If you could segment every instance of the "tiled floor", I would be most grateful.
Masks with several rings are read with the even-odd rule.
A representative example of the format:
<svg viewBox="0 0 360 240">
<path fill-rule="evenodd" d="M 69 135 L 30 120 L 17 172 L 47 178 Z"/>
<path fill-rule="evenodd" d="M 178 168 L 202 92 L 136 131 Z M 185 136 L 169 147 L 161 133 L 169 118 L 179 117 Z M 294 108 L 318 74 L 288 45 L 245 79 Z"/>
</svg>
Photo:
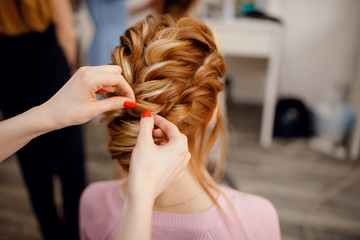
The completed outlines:
<svg viewBox="0 0 360 240">
<path fill-rule="evenodd" d="M 312 220 L 312 232 L 315 239 L 334 240 L 347 239 L 351 240 L 360 239 L 360 181 L 357 177 L 360 173 L 360 167 L 349 161 L 339 161 L 318 153 L 309 148 L 305 140 L 298 140 L 286 141 L 276 140 L 270 149 L 264 150 L 259 147 L 258 142 L 261 109 L 256 106 L 249 106 L 231 105 L 228 112 L 231 125 L 227 177 L 230 183 L 235 187 L 243 191 L 260 195 L 269 199 L 275 206 L 279 214 L 283 240 L 295 240 L 304 239 L 302 231 L 303 220 L 311 203 L 330 186 L 338 182 L 351 172 L 355 171 L 351 179 L 354 183 L 327 201 L 315 211 Z M 36 226 L 36 221 L 32 213 L 16 160 L 13 156 L 0 165 L 0 239 L 41 239 Z M 98 123 L 98 118 L 85 125 L 85 139 L 87 160 L 86 164 L 89 182 L 107 179 L 111 179 L 114 175 L 113 166 L 107 151 L 107 134 L 104 125 Z M 56 178 L 56 199 L 59 206 L 61 205 L 60 188 Z"/>
</svg>

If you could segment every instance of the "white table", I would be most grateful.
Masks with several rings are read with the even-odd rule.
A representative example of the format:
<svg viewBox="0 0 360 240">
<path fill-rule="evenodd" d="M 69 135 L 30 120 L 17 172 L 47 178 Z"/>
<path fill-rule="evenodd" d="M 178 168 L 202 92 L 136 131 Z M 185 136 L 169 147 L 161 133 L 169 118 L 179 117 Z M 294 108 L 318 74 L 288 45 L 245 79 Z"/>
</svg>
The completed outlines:
<svg viewBox="0 0 360 240">
<path fill-rule="evenodd" d="M 283 28 L 281 24 L 272 21 L 244 18 L 237 18 L 232 21 L 228 21 L 207 19 L 202 19 L 212 30 L 219 39 L 219 48 L 224 56 L 235 57 L 264 58 L 268 59 L 268 64 L 265 82 L 265 90 L 263 103 L 263 107 L 260 136 L 260 145 L 266 148 L 270 146 L 272 142 L 274 118 L 275 116 L 275 110 L 279 77 L 281 50 L 283 35 Z"/>
</svg>

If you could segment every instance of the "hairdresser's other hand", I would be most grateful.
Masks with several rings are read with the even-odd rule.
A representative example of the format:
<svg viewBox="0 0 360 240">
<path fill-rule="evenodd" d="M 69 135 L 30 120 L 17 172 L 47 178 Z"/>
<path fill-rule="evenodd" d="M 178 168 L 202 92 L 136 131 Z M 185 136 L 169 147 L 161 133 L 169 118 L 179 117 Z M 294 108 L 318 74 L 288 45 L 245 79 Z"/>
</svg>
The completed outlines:
<svg viewBox="0 0 360 240">
<path fill-rule="evenodd" d="M 71 125 L 75 125 L 84 123 L 106 111 L 123 108 L 125 101 L 130 101 L 129 107 L 136 107 L 136 104 L 131 104 L 135 102 L 135 97 L 132 89 L 121 74 L 121 69 L 119 66 L 111 65 L 103 65 L 105 66 L 89 67 L 81 67 L 59 91 L 50 99 L 39 107 L 42 108 L 48 113 L 48 116 L 53 122 L 55 129 L 65 127 Z M 95 93 L 100 89 L 104 90 L 108 92 L 113 92 L 117 87 L 124 95 L 124 97 L 117 96 L 102 100 L 98 100 Z"/>
<path fill-rule="evenodd" d="M 156 197 L 167 188 L 170 183 L 180 176 L 183 171 L 186 167 L 191 156 L 188 149 L 187 139 L 185 135 L 181 134 L 175 125 L 159 115 L 153 115 L 147 110 L 140 122 L 140 131 L 137 139 L 137 143 L 133 151 L 129 175 L 128 190 L 127 194 L 138 196 L 145 192 L 152 202 Z M 154 126 L 154 124 L 159 127 L 166 136 L 169 141 L 165 144 L 159 145 L 154 144 L 153 135 L 152 131 Z"/>
</svg>

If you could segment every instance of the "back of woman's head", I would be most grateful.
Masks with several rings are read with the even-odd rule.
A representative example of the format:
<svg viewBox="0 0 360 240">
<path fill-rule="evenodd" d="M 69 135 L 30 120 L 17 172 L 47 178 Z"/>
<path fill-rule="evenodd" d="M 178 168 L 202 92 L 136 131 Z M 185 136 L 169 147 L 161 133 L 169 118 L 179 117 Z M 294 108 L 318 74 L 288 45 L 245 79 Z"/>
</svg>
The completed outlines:
<svg viewBox="0 0 360 240">
<path fill-rule="evenodd" d="M 113 159 L 117 160 L 126 172 L 129 168 L 132 151 L 134 147 L 139 129 L 139 121 L 145 109 L 149 109 L 152 113 L 161 115 L 170 121 L 176 124 L 180 131 L 188 137 L 189 149 L 192 155 L 190 164 L 196 176 L 200 179 L 207 179 L 206 163 L 208 154 L 215 139 L 218 135 L 224 136 L 221 114 L 219 113 L 215 126 L 209 135 L 206 131 L 212 116 L 219 102 L 218 93 L 224 88 L 219 78 L 224 75 L 225 67 L 223 59 L 217 50 L 211 31 L 200 21 L 187 17 L 176 21 L 168 15 L 159 19 L 153 16 L 149 16 L 137 25 L 128 29 L 121 38 L 121 44 L 115 48 L 112 57 L 113 63 L 121 67 L 123 76 L 133 89 L 140 107 L 136 108 L 121 109 L 106 113 L 105 119 L 110 120 L 108 127 L 110 135 L 109 149 Z M 122 95 L 119 91 L 114 95 Z"/>
</svg>

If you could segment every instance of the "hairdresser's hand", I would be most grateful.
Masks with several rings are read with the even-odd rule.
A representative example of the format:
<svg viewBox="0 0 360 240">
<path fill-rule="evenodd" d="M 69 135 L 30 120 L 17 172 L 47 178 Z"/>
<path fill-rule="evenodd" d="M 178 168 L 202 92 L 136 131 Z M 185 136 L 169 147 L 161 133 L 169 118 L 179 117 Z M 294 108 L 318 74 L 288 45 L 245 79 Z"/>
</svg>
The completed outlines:
<svg viewBox="0 0 360 240">
<path fill-rule="evenodd" d="M 167 188 L 170 183 L 180 176 L 183 171 L 186 167 L 191 156 L 188 149 L 187 139 L 185 135 L 181 134 L 175 125 L 159 115 L 153 115 L 147 110 L 140 122 L 140 131 L 138 136 L 137 143 L 132 154 L 132 157 L 129 176 L 128 190 L 128 194 L 134 194 L 138 196 L 144 193 L 148 195 L 142 197 L 149 196 L 153 201 L 162 192 Z M 165 144 L 159 146 L 154 144 L 152 131 L 155 123 L 160 129 L 156 134 L 160 134 L 159 131 L 166 135 L 168 142 Z"/>
<path fill-rule="evenodd" d="M 188 152 L 187 139 L 185 135 L 181 134 L 175 125 L 158 115 L 153 116 L 147 109 L 144 114 L 140 122 L 140 131 L 137 139 L 137 143 L 132 153 L 131 163 L 125 200 L 118 228 L 114 239 L 129 240 L 137 239 L 146 240 L 151 239 L 151 222 L 153 206 L 156 197 L 167 188 L 169 184 L 181 175 L 191 157 L 190 153 Z M 162 138 L 167 137 L 168 143 L 159 146 L 154 144 L 153 136 Z M 160 128 L 153 131 L 154 124 Z"/>
<path fill-rule="evenodd" d="M 135 99 L 133 91 L 121 74 L 121 70 L 120 66 L 108 65 L 93 67 L 81 67 L 61 89 L 48 101 L 39 107 L 48 113 L 49 120 L 53 120 L 54 128 L 61 128 L 71 125 L 75 125 L 84 123 L 104 112 L 115 109 L 123 108 L 125 101 L 135 102 Z M 119 88 L 125 97 L 114 97 L 102 100 L 98 100 L 95 93 L 100 89 L 110 92 L 115 91 L 115 88 Z M 136 105 L 130 103 L 128 107 L 136 107 Z"/>
<path fill-rule="evenodd" d="M 107 65 L 108 66 L 90 67 L 82 67 L 71 78 L 52 98 L 42 105 L 35 107 L 17 116 L 0 123 L 0 162 L 22 147 L 34 138 L 48 132 L 72 125 L 81 124 L 86 122 L 100 114 L 108 110 L 123 108 L 125 101 L 132 101 L 125 104 L 128 107 L 136 107 L 135 99 L 133 91 L 122 76 L 120 67 Z M 117 87 L 126 97 L 114 97 L 103 100 L 97 100 L 95 92 L 101 89 L 110 92 L 114 91 Z"/>
</svg>

